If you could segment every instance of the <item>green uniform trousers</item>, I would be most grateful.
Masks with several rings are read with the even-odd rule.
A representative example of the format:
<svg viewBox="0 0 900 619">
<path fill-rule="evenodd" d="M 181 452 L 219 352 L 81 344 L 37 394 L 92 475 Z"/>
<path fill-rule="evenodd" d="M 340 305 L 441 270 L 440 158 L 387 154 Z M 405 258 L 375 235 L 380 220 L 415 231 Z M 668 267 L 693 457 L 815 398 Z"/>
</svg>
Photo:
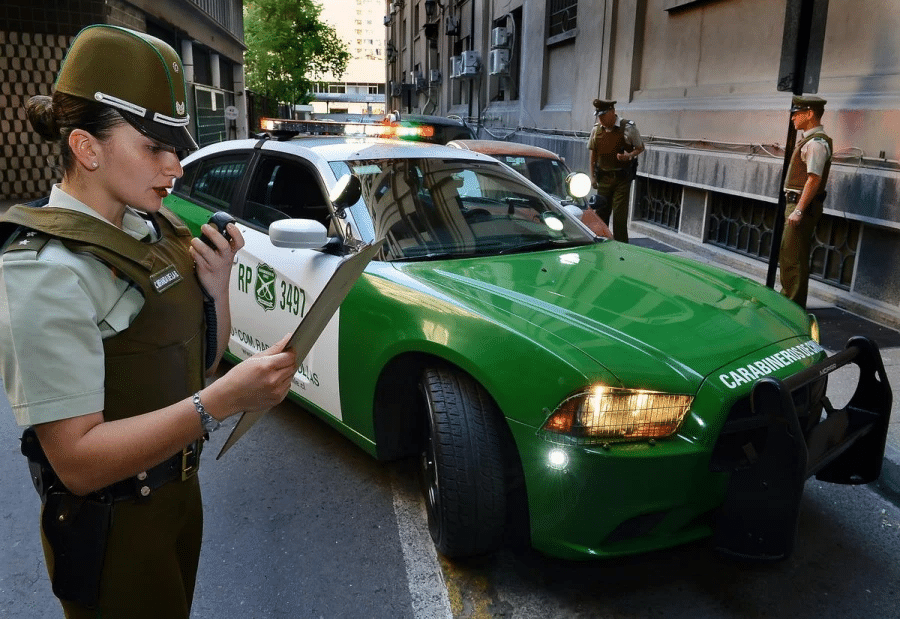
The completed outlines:
<svg viewBox="0 0 900 619">
<path fill-rule="evenodd" d="M 790 202 L 786 204 L 785 213 L 785 223 L 779 256 L 780 278 L 783 295 L 789 298 L 805 309 L 807 300 L 812 238 L 818 221 L 823 213 L 823 199 L 816 198 L 805 208 L 799 224 L 795 227 L 788 224 L 787 219 L 796 208 L 796 203 Z"/>
<path fill-rule="evenodd" d="M 597 187 L 597 196 L 604 198 L 596 209 L 597 214 L 612 230 L 615 240 L 627 243 L 629 238 L 627 225 L 631 183 L 631 179 L 627 178 L 623 173 L 598 171 L 596 175 Z"/>
<path fill-rule="evenodd" d="M 103 567 L 99 607 L 93 610 L 71 602 L 61 601 L 67 619 L 188 619 L 195 583 L 202 537 L 202 502 L 197 474 L 184 481 L 176 480 L 159 487 L 145 502 L 124 501 L 114 504 L 108 544 Z M 49 572 L 53 574 L 53 556 L 44 538 L 44 552 Z"/>
</svg>

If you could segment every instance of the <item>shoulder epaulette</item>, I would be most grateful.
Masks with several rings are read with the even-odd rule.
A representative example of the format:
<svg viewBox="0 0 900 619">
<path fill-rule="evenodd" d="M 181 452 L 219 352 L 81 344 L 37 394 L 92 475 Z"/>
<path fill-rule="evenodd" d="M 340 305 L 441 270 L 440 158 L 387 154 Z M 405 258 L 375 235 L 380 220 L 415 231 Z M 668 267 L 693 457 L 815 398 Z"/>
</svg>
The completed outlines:
<svg viewBox="0 0 900 619">
<path fill-rule="evenodd" d="M 29 229 L 23 228 L 17 232 L 4 249 L 4 253 L 14 251 L 29 251 L 40 252 L 46 245 L 50 241 L 52 237 L 44 233 Z"/>
</svg>

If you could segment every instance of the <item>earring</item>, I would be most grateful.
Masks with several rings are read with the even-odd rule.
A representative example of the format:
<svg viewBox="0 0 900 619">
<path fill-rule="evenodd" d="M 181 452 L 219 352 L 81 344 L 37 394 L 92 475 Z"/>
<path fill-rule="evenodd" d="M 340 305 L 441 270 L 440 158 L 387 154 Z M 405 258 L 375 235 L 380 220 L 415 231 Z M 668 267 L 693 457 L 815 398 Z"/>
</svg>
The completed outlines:
<svg viewBox="0 0 900 619">
<path fill-rule="evenodd" d="M 98 166 L 99 165 L 97 161 L 93 161 L 95 162 L 92 162 L 92 168 L 97 168 Z"/>
</svg>

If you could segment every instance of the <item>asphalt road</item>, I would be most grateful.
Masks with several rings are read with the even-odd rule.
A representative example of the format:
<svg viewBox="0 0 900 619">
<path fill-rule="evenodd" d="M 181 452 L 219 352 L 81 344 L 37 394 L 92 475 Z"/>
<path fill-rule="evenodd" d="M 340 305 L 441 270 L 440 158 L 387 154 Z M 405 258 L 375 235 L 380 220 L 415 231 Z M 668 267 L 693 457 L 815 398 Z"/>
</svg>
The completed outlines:
<svg viewBox="0 0 900 619">
<path fill-rule="evenodd" d="M 437 558 L 423 525 L 424 513 L 406 463 L 386 465 L 375 462 L 324 423 L 289 403 L 273 410 L 220 460 L 214 459 L 229 430 L 219 430 L 203 455 L 202 479 L 206 509 L 205 539 L 193 617 L 222 619 L 287 618 L 414 619 L 453 618 L 719 618 L 831 619 L 900 617 L 900 510 L 868 487 L 835 487 L 812 480 L 807 484 L 796 551 L 788 561 L 766 566 L 748 566 L 721 559 L 703 543 L 637 557 L 586 563 L 558 561 L 530 552 L 502 552 L 487 559 L 453 562 Z M 0 528 L 3 550 L 0 554 L 0 618 L 50 619 L 63 616 L 49 590 L 37 529 L 39 503 L 18 450 L 18 431 L 4 399 L 0 403 Z"/>
</svg>

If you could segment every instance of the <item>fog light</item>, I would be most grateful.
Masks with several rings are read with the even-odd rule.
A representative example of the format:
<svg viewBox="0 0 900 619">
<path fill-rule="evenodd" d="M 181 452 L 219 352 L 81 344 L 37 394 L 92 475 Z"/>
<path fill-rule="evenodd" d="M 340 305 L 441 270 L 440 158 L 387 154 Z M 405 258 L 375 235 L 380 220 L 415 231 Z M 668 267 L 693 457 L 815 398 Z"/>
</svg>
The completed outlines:
<svg viewBox="0 0 900 619">
<path fill-rule="evenodd" d="M 563 470 L 567 467 L 569 458 L 566 452 L 561 449 L 554 449 L 549 452 L 548 461 L 550 467 L 557 470 Z"/>
</svg>

